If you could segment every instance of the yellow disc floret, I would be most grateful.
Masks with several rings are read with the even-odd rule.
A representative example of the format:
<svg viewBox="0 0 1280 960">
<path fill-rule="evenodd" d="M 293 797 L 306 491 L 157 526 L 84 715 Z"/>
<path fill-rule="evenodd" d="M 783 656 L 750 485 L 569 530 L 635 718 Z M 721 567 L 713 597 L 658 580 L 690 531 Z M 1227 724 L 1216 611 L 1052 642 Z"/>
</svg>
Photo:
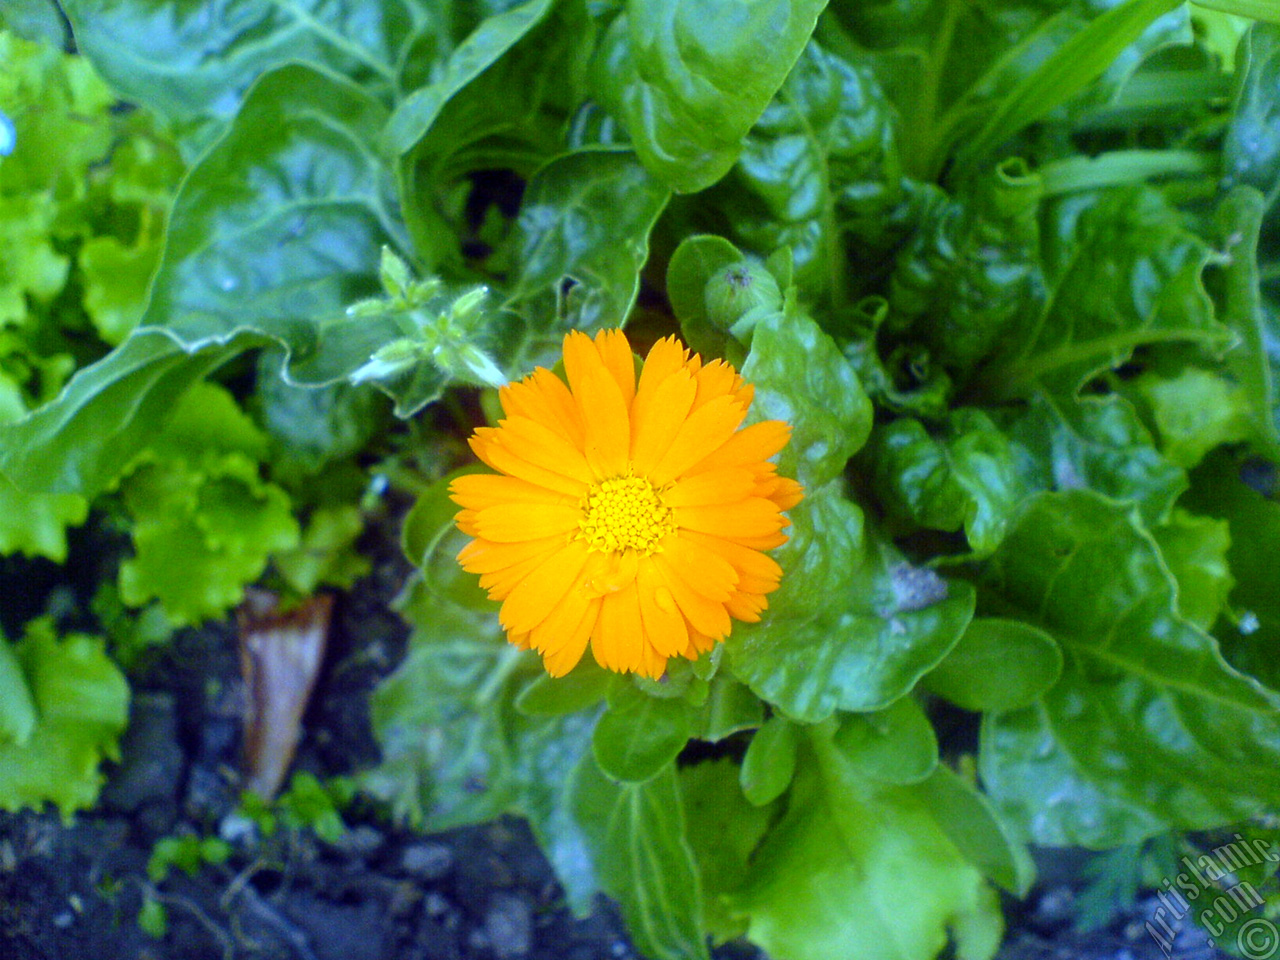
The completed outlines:
<svg viewBox="0 0 1280 960">
<path fill-rule="evenodd" d="M 647 556 L 657 551 L 661 540 L 677 530 L 671 508 L 664 504 L 658 492 L 646 478 L 627 475 L 593 483 L 581 502 L 583 517 L 579 525 L 579 536 L 586 541 L 590 549 L 611 552 L 633 549 Z"/>
</svg>

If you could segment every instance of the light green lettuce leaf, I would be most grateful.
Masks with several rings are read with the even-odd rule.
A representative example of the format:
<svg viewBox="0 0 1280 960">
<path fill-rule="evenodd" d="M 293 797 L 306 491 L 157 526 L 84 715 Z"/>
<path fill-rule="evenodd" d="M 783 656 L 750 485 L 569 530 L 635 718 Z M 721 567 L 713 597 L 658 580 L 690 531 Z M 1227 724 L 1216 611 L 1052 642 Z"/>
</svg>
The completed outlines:
<svg viewBox="0 0 1280 960">
<path fill-rule="evenodd" d="M 99 769 L 103 759 L 118 759 L 117 744 L 128 718 L 129 688 L 123 675 L 105 653 L 102 640 L 77 633 L 58 639 L 48 621 L 34 621 L 15 650 L 33 700 L 37 719 L 24 742 L 0 742 L 0 809 L 14 811 L 26 807 L 40 809 L 49 801 L 65 815 L 93 806 L 104 778 Z"/>
<path fill-rule="evenodd" d="M 753 857 L 750 875 L 741 889 L 727 898 L 730 910 L 748 917 L 748 937 L 773 955 L 818 960 L 843 960 L 851 956 L 873 960 L 917 960 L 938 955 L 951 935 L 957 940 L 957 957 L 979 960 L 993 956 L 1003 930 L 997 900 L 978 873 L 940 828 L 928 806 L 912 788 L 877 786 L 851 770 L 820 732 L 810 737 L 782 820 L 771 831 Z"/>
</svg>

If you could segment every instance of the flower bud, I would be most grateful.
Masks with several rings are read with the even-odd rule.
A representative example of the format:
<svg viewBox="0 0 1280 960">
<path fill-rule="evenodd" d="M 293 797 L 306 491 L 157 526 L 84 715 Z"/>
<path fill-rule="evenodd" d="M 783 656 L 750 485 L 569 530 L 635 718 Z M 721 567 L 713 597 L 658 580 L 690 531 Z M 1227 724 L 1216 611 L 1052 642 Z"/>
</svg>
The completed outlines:
<svg viewBox="0 0 1280 960">
<path fill-rule="evenodd" d="M 727 332 L 747 313 L 761 308 L 762 312 L 780 310 L 783 305 L 783 296 L 775 279 L 762 264 L 745 260 L 717 270 L 707 282 L 704 293 L 707 317 L 714 328 Z"/>
</svg>

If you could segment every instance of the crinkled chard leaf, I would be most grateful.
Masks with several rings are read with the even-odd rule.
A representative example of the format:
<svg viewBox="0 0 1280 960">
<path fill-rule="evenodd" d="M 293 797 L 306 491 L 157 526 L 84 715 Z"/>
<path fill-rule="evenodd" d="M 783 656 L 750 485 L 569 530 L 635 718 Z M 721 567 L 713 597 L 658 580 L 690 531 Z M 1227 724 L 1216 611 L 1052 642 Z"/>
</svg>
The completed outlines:
<svg viewBox="0 0 1280 960">
<path fill-rule="evenodd" d="M 981 756 L 983 780 L 1002 813 L 1035 843 L 1104 847 L 1136 842 L 1173 825 L 1181 829 L 1201 829 L 1241 820 L 1275 803 L 1280 791 L 1280 696 L 1227 665 L 1214 638 L 1183 617 L 1176 606 L 1176 584 L 1153 541 L 1130 508 L 1085 491 L 1040 495 L 1030 501 L 990 564 L 982 589 L 1051 635 L 1064 652 L 1063 675 L 1039 704 L 985 717 Z"/>
<path fill-rule="evenodd" d="M 788 716 L 811 723 L 825 718 L 836 710 L 869 711 L 885 707 L 910 691 L 921 676 L 939 663 L 959 639 L 974 611 L 974 590 L 966 582 L 945 580 L 929 569 L 911 567 L 896 548 L 865 529 L 861 510 L 842 496 L 839 481 L 808 493 L 804 502 L 792 510 L 792 539 L 775 554 L 787 573 L 759 623 L 738 626 L 727 644 L 734 672 L 758 694 Z"/>
<path fill-rule="evenodd" d="M 808 40 L 826 0 L 714 0 L 698 3 L 681 0 L 630 0 L 603 37 L 598 66 L 600 88 L 607 106 L 622 120 L 643 163 L 657 177 L 679 192 L 698 191 L 721 179 L 742 152 L 742 140 L 782 84 Z"/>
<path fill-rule="evenodd" d="M 1183 217 L 1159 191 L 1141 185 L 1060 200 L 1050 212 L 1044 240 L 1044 270 L 1049 292 L 1044 308 L 1022 318 L 1008 330 L 1008 348 L 984 369 L 984 379 L 1004 394 L 1027 392 L 1036 384 L 1072 396 L 1093 376 L 1126 362 L 1138 346 L 1175 341 L 1220 348 L 1229 343 L 1230 333 L 1218 320 L 1203 282 L 1203 270 L 1216 256 L 1205 240 L 1189 229 Z"/>
<path fill-rule="evenodd" d="M 852 234 L 860 243 L 875 242 L 884 231 L 887 214 L 899 201 L 901 173 L 897 156 L 891 110 L 870 68 L 846 60 L 811 40 L 778 93 L 751 130 L 733 173 L 723 182 L 724 201 L 740 241 L 760 254 L 790 246 L 795 260 L 795 280 L 811 297 L 826 292 L 838 303 L 850 285 L 845 235 Z"/>
</svg>

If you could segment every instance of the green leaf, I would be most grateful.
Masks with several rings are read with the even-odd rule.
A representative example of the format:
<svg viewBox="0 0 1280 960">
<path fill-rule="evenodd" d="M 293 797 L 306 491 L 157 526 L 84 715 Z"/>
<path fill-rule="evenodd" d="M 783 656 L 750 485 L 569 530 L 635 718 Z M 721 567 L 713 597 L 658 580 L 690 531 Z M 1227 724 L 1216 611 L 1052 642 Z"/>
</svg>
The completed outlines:
<svg viewBox="0 0 1280 960">
<path fill-rule="evenodd" d="M 643 164 L 654 174 L 679 192 L 696 192 L 719 180 L 732 166 L 741 151 L 743 138 L 777 92 L 808 40 L 826 0 L 714 0 L 698 3 L 662 0 L 630 0 L 605 35 L 599 55 L 599 89 L 608 108 L 624 122 Z"/>
<path fill-rule="evenodd" d="M 945 946 L 949 929 L 958 937 L 958 956 L 978 960 L 992 956 L 999 942 L 1001 923 L 996 899 L 937 824 L 927 805 L 908 787 L 874 787 L 843 770 L 831 747 L 815 735 L 802 760 L 786 813 L 753 856 L 751 878 L 740 892 L 729 897 L 730 908 L 749 917 L 748 938 L 772 955 L 817 960 L 911 960 L 934 956 Z"/>
<path fill-rule="evenodd" d="M 248 415 L 242 410 L 229 390 L 215 383 L 199 383 L 191 388 L 176 405 L 164 430 L 152 438 L 149 447 L 154 454 L 162 457 L 181 459 L 191 464 L 199 464 L 211 454 L 238 453 L 255 460 L 265 459 L 268 451 L 267 438 Z"/>
<path fill-rule="evenodd" d="M 795 771 L 799 741 L 795 726 L 783 717 L 773 716 L 753 736 L 743 759 L 740 775 L 741 790 L 748 802 L 757 807 L 764 806 L 783 794 L 790 785 Z"/>
<path fill-rule="evenodd" d="M 64 561 L 67 553 L 66 528 L 83 523 L 88 513 L 88 502 L 78 495 L 65 493 L 26 492 L 0 474 L 0 556 L 21 552 L 29 556 L 43 556 L 60 563 Z M 25 405 L 18 387 L 0 372 L 0 425 L 25 412 Z"/>
<path fill-rule="evenodd" d="M 1229 522 L 1229 543 L 1225 559 L 1234 585 L 1230 595 L 1231 608 L 1219 623 L 1224 651 L 1234 666 L 1257 676 L 1274 689 L 1280 689 L 1280 660 L 1274 655 L 1280 644 L 1280 593 L 1273 556 L 1275 543 L 1280 542 L 1280 502 L 1263 495 L 1242 480 L 1250 464 L 1219 451 L 1211 456 L 1192 474 L 1192 486 L 1182 504 L 1198 513 Z M 1201 566 L 1207 563 L 1212 570 L 1218 567 L 1209 550 L 1197 549 Z M 1198 589 L 1221 587 L 1221 580 L 1196 585 Z M 1194 566 L 1187 573 L 1193 581 L 1201 575 Z M 1220 534 L 1212 539 L 1220 546 Z M 1174 565 L 1174 574 L 1182 576 Z"/>
<path fill-rule="evenodd" d="M 284 490 L 260 479 L 258 465 L 239 453 L 230 453 L 218 460 L 207 460 L 197 468 L 174 459 L 141 466 L 123 482 L 122 491 L 133 520 L 132 533 L 135 555 L 121 564 L 118 581 L 123 602 L 135 608 L 157 598 L 174 625 L 192 625 L 221 614 L 242 600 L 245 586 L 260 577 L 272 552 L 296 549 L 300 533 Z"/>
<path fill-rule="evenodd" d="M 123 98 L 146 106 L 171 121 L 188 122 L 209 117 L 227 119 L 234 115 L 247 89 L 260 76 L 287 63 L 300 63 L 350 74 L 383 91 L 392 87 L 403 47 L 413 32 L 422 28 L 432 15 L 429 5 L 401 0 L 373 4 L 341 0 L 337 4 L 310 0 L 232 0 L 213 19 L 201 2 L 168 3 L 164 0 L 68 0 L 62 6 L 70 20 L 78 47 Z"/>
<path fill-rule="evenodd" d="M 504 705 L 510 689 L 531 666 L 527 657 L 505 643 L 495 617 L 473 613 L 422 595 L 405 611 L 411 621 L 423 622 L 411 639 L 410 651 L 398 670 L 380 684 L 372 698 L 372 724 L 382 750 L 382 762 L 363 777 L 362 786 L 374 796 L 391 803 L 394 815 L 421 829 L 441 830 L 491 819 L 515 805 L 517 798 L 515 739 L 507 725 Z"/>
<path fill-rule="evenodd" d="M 945 765 L 939 765 L 930 777 L 915 788 L 933 814 L 936 823 L 967 859 L 981 870 L 984 875 L 1015 896 L 1025 899 L 1035 879 L 1035 867 L 1025 846 L 1014 838 L 1005 823 L 999 818 L 987 797 Z"/>
<path fill-rule="evenodd" d="M 405 154 L 421 141 L 438 117 L 446 103 L 491 66 L 541 21 L 553 5 L 552 0 L 527 0 L 481 21 L 477 28 L 444 59 L 440 75 L 402 99 L 388 121 L 383 135 L 386 146 L 396 154 Z"/>
<path fill-rule="evenodd" d="M 997 346 L 1008 329 L 1026 322 L 1043 309 L 1045 297 L 1038 219 L 1043 188 L 1041 177 L 1016 158 L 995 166 L 966 194 L 956 198 L 927 196 L 921 219 L 895 260 L 888 299 L 896 325 L 910 324 L 910 333 L 928 348 L 935 360 L 964 377 Z"/>
<path fill-rule="evenodd" d="M 719 271 L 744 261 L 744 255 L 729 241 L 715 235 L 693 235 L 683 239 L 668 261 L 666 277 L 667 296 L 686 342 L 697 352 L 708 357 L 723 357 L 736 365 L 740 364 L 745 355 L 740 344 L 723 331 L 712 326 L 707 313 L 706 290 L 711 278 Z"/>
<path fill-rule="evenodd" d="M 520 712 L 529 716 L 556 716 L 582 711 L 597 704 L 604 699 L 614 675 L 595 664 L 594 660 L 586 658 L 564 677 L 539 676 L 530 681 L 520 692 L 514 702 L 515 708 Z"/>
<path fill-rule="evenodd" d="M 721 672 L 711 680 L 706 700 L 699 717 L 700 725 L 695 734 L 695 738 L 715 743 L 740 732 L 757 728 L 764 722 L 764 711 L 762 703 L 748 687 Z"/>
<path fill-rule="evenodd" d="M 901 174 L 889 105 L 871 69 L 862 62 L 851 62 L 810 40 L 776 96 L 749 132 L 735 168 L 724 182 L 724 205 L 740 240 L 760 254 L 789 246 L 794 256 L 796 283 L 811 296 L 827 293 L 839 304 L 849 283 L 843 232 L 848 231 L 863 239 L 883 234 L 888 212 L 899 202 Z"/>
<path fill-rule="evenodd" d="M 1151 370 L 1135 380 L 1130 387 L 1146 401 L 1159 437 L 1161 453 L 1174 465 L 1191 469 L 1211 450 L 1220 445 L 1249 439 L 1254 429 L 1250 408 L 1250 399 L 1243 388 L 1208 370 L 1187 366 L 1175 376 L 1164 376 Z"/>
<path fill-rule="evenodd" d="M 1229 522 L 1198 516 L 1178 508 L 1168 522 L 1152 529 L 1152 534 L 1159 546 L 1162 558 L 1177 580 L 1177 606 L 1181 615 L 1201 629 L 1211 630 L 1235 583 L 1226 559 L 1231 542 Z"/>
<path fill-rule="evenodd" d="M 428 270 L 464 271 L 480 265 L 492 275 L 507 275 L 505 240 L 518 199 L 518 184 L 567 149 L 598 146 L 625 146 L 625 137 L 613 136 L 617 123 L 603 116 L 586 81 L 601 25 L 598 17 L 607 12 L 594 4 L 572 3 L 512 5 L 510 26 L 522 30 L 526 23 L 517 10 L 546 13 L 497 58 L 497 47 L 487 43 L 475 49 L 479 61 L 457 60 L 457 84 L 449 82 L 454 60 L 442 68 L 429 69 L 437 51 L 429 46 L 407 64 L 406 83 L 444 84 L 439 93 L 448 97 L 416 146 L 400 159 L 398 174 L 403 212 L 421 265 Z M 487 35 L 501 47 L 509 38 L 502 29 Z"/>
<path fill-rule="evenodd" d="M 1260 295 L 1259 243 L 1267 199 L 1251 187 L 1236 187 L 1227 193 L 1216 213 L 1216 226 L 1229 260 L 1223 272 L 1222 285 L 1222 321 L 1237 334 L 1239 341 L 1226 355 L 1225 363 L 1248 400 L 1248 417 L 1261 446 L 1274 460 L 1280 457 L 1280 371 L 1267 346 L 1271 336 L 1266 308 Z M 1280 40 L 1278 36 L 1276 64 L 1280 71 Z M 1280 103 L 1275 110 L 1280 116 Z M 1269 201 L 1274 205 L 1274 192 Z"/>
<path fill-rule="evenodd" d="M 991 562 L 984 587 L 1006 608 L 1051 634 L 1066 654 L 1062 676 L 1040 703 L 1023 709 L 988 715 L 983 728 L 981 763 L 983 780 L 1004 816 L 1035 843 L 1103 847 L 1135 842 L 1167 829 L 1204 829 L 1246 819 L 1280 797 L 1280 696 L 1228 666 L 1213 638 L 1178 614 L 1176 583 L 1132 510 L 1084 490 L 1033 497 Z"/>
<path fill-rule="evenodd" d="M 469 538 L 458 530 L 455 523 L 458 506 L 450 499 L 449 487 L 455 477 L 484 470 L 483 465 L 471 464 L 446 475 L 426 489 L 406 516 L 401 526 L 401 543 L 406 559 L 423 570 L 423 588 L 432 595 L 447 599 L 469 609 L 485 613 L 494 613 L 494 607 L 475 577 L 466 574 L 457 562 L 456 557 Z"/>
<path fill-rule="evenodd" d="M 1040 394 L 1032 397 L 1025 411 L 1012 419 L 1005 418 L 1004 425 L 1014 445 L 1016 464 L 1025 486 L 1036 491 L 1088 489 L 1120 501 L 1135 504 L 1146 522 L 1155 524 L 1165 518 L 1187 484 L 1185 471 L 1171 464 L 1156 450 L 1154 441 L 1129 402 L 1121 396 L 1088 396 L 1072 403 Z"/>
<path fill-rule="evenodd" d="M 751 877 L 750 857 L 770 825 L 774 812 L 771 808 L 753 806 L 747 803 L 738 787 L 738 768 L 729 758 L 682 767 L 679 771 L 679 781 L 686 818 L 688 842 L 693 851 L 701 879 L 707 931 L 718 942 L 746 934 L 746 921 L 732 913 L 725 901 Z"/>
<path fill-rule="evenodd" d="M 573 811 L 589 844 L 603 890 L 619 902 L 637 952 L 657 960 L 705 960 L 709 956 L 702 921 L 702 895 L 700 879 L 685 832 L 685 815 L 674 766 L 667 766 L 659 776 L 644 783 L 617 784 L 607 778 L 589 757 L 573 773 Z"/>
<path fill-rule="evenodd" d="M 1050 295 L 1044 307 L 1010 329 L 1007 342 L 1017 345 L 984 369 L 984 381 L 1002 395 L 1027 392 L 1035 383 L 1072 396 L 1094 375 L 1125 363 L 1138 346 L 1174 341 L 1196 343 L 1210 348 L 1225 346 L 1231 334 L 1218 322 L 1203 283 L 1203 270 L 1216 256 L 1204 240 L 1190 230 L 1162 193 L 1148 186 L 1110 189 L 1100 195 L 1082 194 L 1056 201 L 1047 220 L 1044 269 Z"/>
<path fill-rule="evenodd" d="M 149 282 L 159 262 L 160 250 L 157 246 L 146 244 L 128 248 L 112 236 L 91 238 L 80 249 L 79 266 L 83 274 L 85 286 L 84 305 L 102 339 L 113 346 L 120 343 L 135 327 L 143 314 Z"/>
<path fill-rule="evenodd" d="M 317 473 L 326 465 L 357 453 L 387 426 L 387 405 L 375 391 L 340 383 L 319 387 L 300 387 L 290 384 L 276 374 L 280 367 L 279 356 L 267 350 L 261 357 L 255 394 L 264 426 L 277 446 L 279 458 L 295 462 L 304 473 Z"/>
<path fill-rule="evenodd" d="M 45 557 L 60 563 L 66 560 L 67 553 L 66 528 L 84 523 L 88 513 L 88 503 L 83 497 L 68 493 L 25 492 L 0 474 L 0 555 L 20 553 L 33 557 Z"/>
<path fill-rule="evenodd" d="M 938 743 L 931 723 L 921 707 L 913 697 L 902 697 L 883 710 L 864 714 L 845 714 L 831 741 L 842 760 L 861 777 L 880 782 L 902 785 L 917 783 L 929 777 L 938 766 Z"/>
<path fill-rule="evenodd" d="M 135 556 L 122 562 L 118 578 L 122 600 L 135 608 L 157 598 L 174 625 L 189 625 L 220 614 L 241 601 L 245 585 L 260 577 L 272 552 L 297 548 L 299 532 L 286 491 L 261 479 L 258 460 L 266 454 L 267 440 L 224 388 L 202 382 L 189 391 L 171 414 L 169 425 L 136 460 L 120 485 L 124 503 L 131 516 Z"/>
<path fill-rule="evenodd" d="M 0 635 L 0 744 L 14 743 L 19 747 L 26 746 L 37 723 L 37 714 L 27 682 L 13 649 L 5 638 Z"/>
<path fill-rule="evenodd" d="M 929 419 L 943 419 L 946 415 L 953 389 L 952 378 L 941 365 L 934 363 L 927 349 L 917 344 L 897 344 L 885 358 L 880 351 L 880 334 L 890 315 L 889 303 L 883 296 L 869 295 L 853 305 L 848 316 L 853 335 L 843 346 L 843 352 L 870 396 L 877 404 L 895 413 L 913 414 Z"/>
<path fill-rule="evenodd" d="M 957 153 L 957 166 L 962 170 L 971 168 L 1025 126 L 1039 119 L 1080 92 L 1104 72 L 1114 59 L 1154 21 L 1175 8 L 1180 0 L 1128 0 L 1097 17 L 1063 44 L 1001 99 L 982 127 Z"/>
<path fill-rule="evenodd" d="M 0 742 L 0 809 L 15 811 L 28 806 L 39 810 L 48 801 L 56 805 L 64 815 L 93 806 L 104 778 L 98 771 L 103 758 L 118 759 L 117 742 L 127 723 L 129 691 L 125 678 L 105 654 L 102 640 L 76 633 L 58 640 L 48 621 L 34 621 L 16 649 L 39 719 L 24 743 Z"/>
<path fill-rule="evenodd" d="M 1062 671 L 1062 653 L 1050 634 L 1022 621 L 993 618 L 976 618 L 969 625 L 960 641 L 940 664 L 923 679 L 928 689 L 965 709 L 977 712 L 1010 710 L 1028 706 L 1045 693 L 1056 682 Z"/>
<path fill-rule="evenodd" d="M 247 332 L 219 341 L 216 337 L 183 350 L 166 332 L 144 329 L 131 335 L 120 347 L 101 362 L 79 370 L 56 400 L 34 411 L 17 423 L 0 426 L 0 466 L 18 485 L 28 489 L 93 496 L 115 480 L 127 462 L 152 439 L 185 391 L 234 355 L 264 342 L 260 336 Z"/>
<path fill-rule="evenodd" d="M 587 150 L 559 156 L 537 171 L 529 181 L 511 239 L 510 254 L 515 270 L 505 307 L 529 318 L 535 328 L 599 330 L 624 324 L 640 287 L 640 271 L 648 255 L 649 234 L 667 202 L 671 192 L 644 169 L 630 152 Z"/>
<path fill-rule="evenodd" d="M 250 92 L 229 130 L 190 171 L 175 199 L 165 251 L 143 324 L 169 327 L 186 343 L 212 336 L 224 336 L 256 324 L 299 353 L 314 350 L 320 327 L 343 318 L 347 304 L 376 290 L 376 272 L 383 243 L 402 232 L 393 212 L 390 175 L 372 146 L 386 113 L 375 100 L 343 78 L 300 65 L 288 65 L 263 77 Z"/>
<path fill-rule="evenodd" d="M 926 568 L 912 568 L 892 545 L 866 533 L 860 509 L 840 495 L 838 482 L 808 493 L 805 500 L 790 512 L 794 525 L 791 539 L 776 555 L 786 574 L 759 623 L 737 626 L 726 645 L 736 675 L 786 715 L 809 723 L 825 719 L 836 710 L 867 711 L 882 709 L 908 692 L 922 675 L 934 667 L 958 640 L 973 613 L 974 591 L 968 583 L 945 580 Z"/>
<path fill-rule="evenodd" d="M 953 532 L 963 527 L 974 554 L 987 555 L 999 545 L 1014 506 L 1027 491 L 1016 470 L 1011 443 L 983 411 L 973 408 L 960 408 L 951 412 L 946 434 L 941 438 L 932 437 L 923 424 L 911 418 L 898 419 L 873 435 L 872 458 L 876 487 L 888 510 L 904 520 L 927 528 Z"/>
<path fill-rule="evenodd" d="M 331 586 L 349 590 L 355 581 L 371 572 L 372 561 L 356 551 L 355 542 L 365 529 L 364 520 L 357 506 L 346 504 L 319 508 L 310 514 L 296 548 L 277 552 L 273 557 L 273 566 L 298 594 L 304 596 L 312 594 L 321 586 Z"/>
<path fill-rule="evenodd" d="M 58 49 L 66 48 L 68 30 L 55 0 L 11 0 L 0 15 L 0 23 L 27 40 L 42 42 Z"/>
<path fill-rule="evenodd" d="M 376 290 L 379 250 L 390 234 L 401 232 L 391 213 L 389 173 L 370 147 L 385 117 L 381 106 L 346 81 L 300 66 L 286 66 L 255 85 L 232 126 L 189 173 L 175 202 L 166 249 L 142 325 L 106 358 L 79 371 L 59 398 L 16 425 L 0 429 L 0 465 L 21 487 L 93 494 L 111 482 L 125 463 L 161 428 L 167 412 L 186 389 L 233 355 L 275 341 L 294 356 L 306 356 L 311 374 L 299 373 L 299 380 L 330 382 L 345 378 L 399 331 L 377 319 L 347 318 L 344 310 L 351 301 Z"/>
<path fill-rule="evenodd" d="M 1231 118 L 1223 144 L 1223 168 L 1230 182 L 1252 186 L 1264 194 L 1264 209 L 1272 209 L 1280 192 L 1280 100 L 1276 93 L 1276 84 L 1280 74 L 1280 27 L 1256 23 L 1242 37 L 1237 54 Z"/>
<path fill-rule="evenodd" d="M 151 895 L 145 893 L 137 917 L 137 924 L 147 935 L 157 940 L 163 939 L 168 930 L 168 915 L 166 907 Z"/>
<path fill-rule="evenodd" d="M 62 289 L 68 277 L 69 263 L 67 258 L 56 251 L 51 239 L 57 208 L 48 195 L 5 197 L 5 215 L 0 221 L 0 324 L 17 323 L 25 318 L 27 306 L 25 298 L 28 294 L 39 302 L 48 302 Z"/>
<path fill-rule="evenodd" d="M 839 351 L 832 339 L 792 305 L 783 313 L 773 313 L 762 318 L 754 328 L 751 352 L 741 370 L 743 378 L 756 386 L 751 416 L 756 420 L 779 419 L 793 427 L 790 442 L 777 459 L 780 474 L 798 479 L 806 488 L 814 490 L 841 474 L 848 459 L 863 446 L 870 432 L 873 409 L 853 369 Z"/>
<path fill-rule="evenodd" d="M 1236 16 L 1245 17 L 1276 23 L 1280 22 L 1280 12 L 1275 9 L 1265 0 L 1196 0 L 1197 5 L 1211 10 L 1220 11 Z"/>
<path fill-rule="evenodd" d="M 637 783 L 649 781 L 668 768 L 691 737 L 694 728 L 692 707 L 682 699 L 647 695 L 630 682 L 624 681 L 615 687 L 615 693 L 609 697 L 609 708 L 598 720 L 592 739 L 593 755 L 602 772 L 618 781 Z"/>
</svg>

